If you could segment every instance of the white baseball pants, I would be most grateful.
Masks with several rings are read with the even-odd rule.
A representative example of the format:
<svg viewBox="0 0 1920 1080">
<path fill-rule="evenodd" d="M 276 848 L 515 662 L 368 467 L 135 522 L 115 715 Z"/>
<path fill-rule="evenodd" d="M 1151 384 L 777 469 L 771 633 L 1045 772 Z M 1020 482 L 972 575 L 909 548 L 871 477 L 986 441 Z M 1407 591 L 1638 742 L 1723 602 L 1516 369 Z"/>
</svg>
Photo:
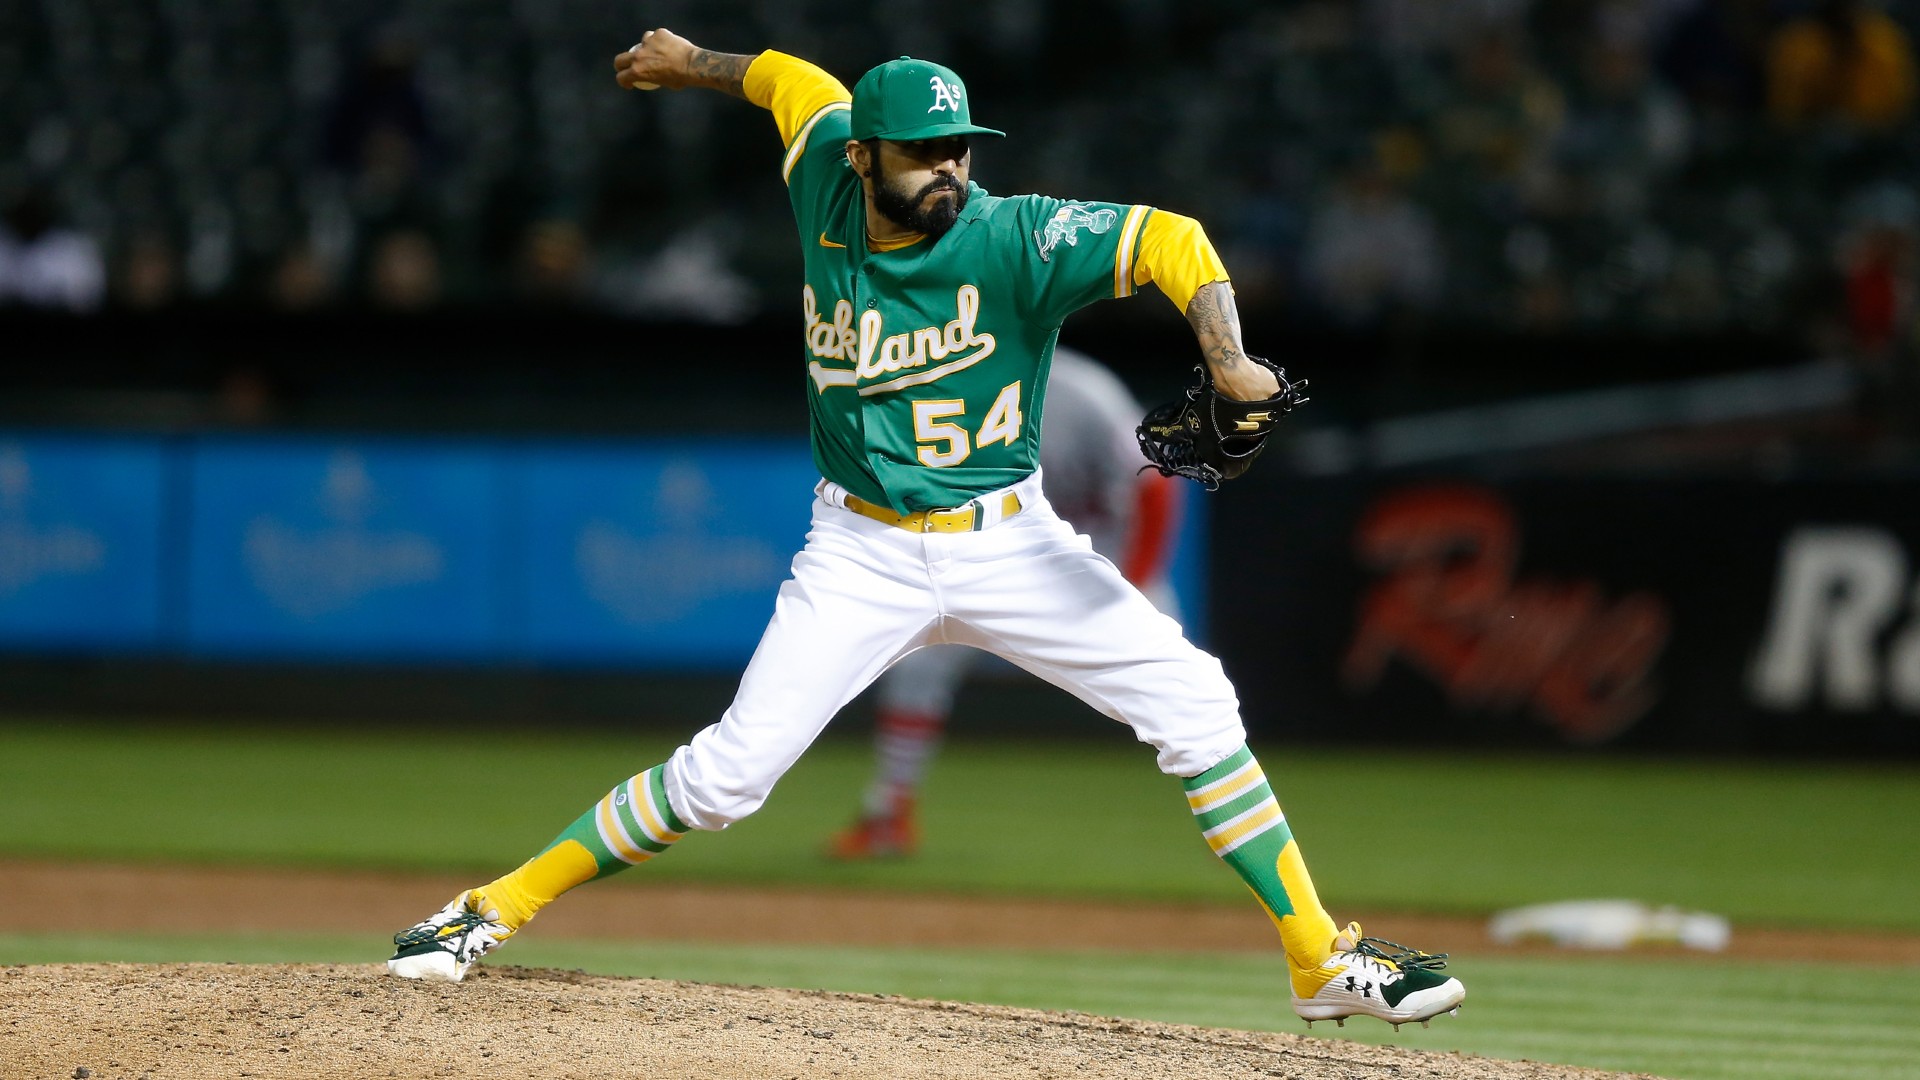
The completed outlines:
<svg viewBox="0 0 1920 1080">
<path fill-rule="evenodd" d="M 1186 640 L 1178 622 L 1159 611 L 1045 503 L 1037 473 L 1012 488 L 1024 510 L 974 533 L 912 533 L 843 509 L 844 489 L 823 481 L 815 502 L 811 530 L 778 594 L 775 612 L 723 717 L 674 753 L 666 769 L 667 795 L 677 816 L 694 829 L 719 830 L 759 809 L 774 786 L 839 710 L 900 657 L 930 644 L 957 642 L 993 652 L 1076 696 L 1098 711 L 1131 726 L 1137 738 L 1157 749 L 1159 769 L 1176 777 L 1196 776 L 1238 750 L 1246 742 L 1236 696 L 1218 661 Z"/>
<path fill-rule="evenodd" d="M 979 652 L 962 646 L 932 645 L 907 655 L 888 668 L 878 680 L 874 701 L 877 710 L 943 718 L 950 714 L 959 687 L 982 657 Z"/>
</svg>

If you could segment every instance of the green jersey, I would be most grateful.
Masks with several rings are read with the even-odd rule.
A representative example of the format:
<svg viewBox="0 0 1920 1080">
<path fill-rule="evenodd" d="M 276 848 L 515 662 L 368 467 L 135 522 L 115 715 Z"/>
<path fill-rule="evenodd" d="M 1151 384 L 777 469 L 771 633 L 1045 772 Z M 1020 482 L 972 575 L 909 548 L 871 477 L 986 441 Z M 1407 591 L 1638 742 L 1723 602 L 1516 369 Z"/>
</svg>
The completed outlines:
<svg viewBox="0 0 1920 1080">
<path fill-rule="evenodd" d="M 1132 294 L 1132 267 L 1149 207 L 1069 201 L 1034 195 L 1001 199 L 970 183 L 967 204 L 947 234 L 889 252 L 869 252 L 863 186 L 844 156 L 850 113 L 843 107 L 824 111 L 790 150 L 788 184 L 804 255 L 803 313 L 813 455 L 821 474 L 864 500 L 905 512 L 962 505 L 977 495 L 1013 484 L 1036 469 L 1047 374 L 1059 327 L 1069 314 L 1099 299 Z"/>
</svg>

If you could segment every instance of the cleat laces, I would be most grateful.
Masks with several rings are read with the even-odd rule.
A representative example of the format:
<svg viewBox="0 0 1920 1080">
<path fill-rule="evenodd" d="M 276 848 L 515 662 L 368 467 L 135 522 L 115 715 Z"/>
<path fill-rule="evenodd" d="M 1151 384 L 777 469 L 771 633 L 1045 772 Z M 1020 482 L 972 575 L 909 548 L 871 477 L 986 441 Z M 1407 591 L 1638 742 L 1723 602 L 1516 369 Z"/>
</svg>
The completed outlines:
<svg viewBox="0 0 1920 1080">
<path fill-rule="evenodd" d="M 430 944 L 439 944 L 447 948 L 457 957 L 463 959 L 484 954 L 495 944 L 490 935 L 480 933 L 487 921 L 477 913 L 466 911 L 436 926 L 432 921 L 421 923 L 395 935 L 394 944 L 401 949 Z"/>
<path fill-rule="evenodd" d="M 1363 937 L 1355 945 L 1351 952 L 1369 959 L 1382 962 L 1403 972 L 1419 971 L 1438 972 L 1446 967 L 1447 953 L 1429 954 L 1381 938 Z"/>
</svg>

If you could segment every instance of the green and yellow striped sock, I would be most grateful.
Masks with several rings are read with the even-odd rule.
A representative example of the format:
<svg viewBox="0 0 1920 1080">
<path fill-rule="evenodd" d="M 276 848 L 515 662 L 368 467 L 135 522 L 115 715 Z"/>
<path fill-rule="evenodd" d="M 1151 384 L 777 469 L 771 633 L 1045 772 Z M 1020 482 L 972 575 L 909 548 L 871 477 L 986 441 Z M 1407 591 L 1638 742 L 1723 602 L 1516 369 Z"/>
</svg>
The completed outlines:
<svg viewBox="0 0 1920 1080">
<path fill-rule="evenodd" d="M 539 909 L 568 890 L 648 860 L 663 852 L 689 830 L 674 814 L 665 794 L 664 764 L 634 776 L 617 786 L 560 834 L 546 849 L 512 872 L 475 890 L 499 913 L 499 921 L 516 930 L 530 920 Z"/>
<path fill-rule="evenodd" d="M 1329 957 L 1337 928 L 1322 906 L 1276 798 L 1250 748 L 1244 746 L 1227 759 L 1198 776 L 1183 779 L 1189 805 L 1213 851 L 1242 878 L 1280 931 L 1296 990 L 1308 998 L 1320 988 L 1312 984 L 1319 966 Z"/>
</svg>

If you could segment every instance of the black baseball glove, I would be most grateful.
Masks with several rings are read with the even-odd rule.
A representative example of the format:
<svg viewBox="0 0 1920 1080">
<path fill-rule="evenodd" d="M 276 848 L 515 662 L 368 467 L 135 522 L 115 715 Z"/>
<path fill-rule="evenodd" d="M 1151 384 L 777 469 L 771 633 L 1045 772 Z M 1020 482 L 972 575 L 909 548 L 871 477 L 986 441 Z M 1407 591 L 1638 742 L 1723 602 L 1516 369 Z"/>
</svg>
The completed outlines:
<svg viewBox="0 0 1920 1080">
<path fill-rule="evenodd" d="M 1308 384 L 1305 379 L 1289 381 L 1283 369 L 1262 358 L 1247 357 L 1274 372 L 1279 381 L 1279 393 L 1263 401 L 1238 401 L 1219 394 L 1204 364 L 1198 368 L 1199 384 L 1187 388 L 1183 397 L 1151 410 L 1135 431 L 1143 454 L 1163 475 L 1187 477 L 1214 491 L 1221 481 L 1242 475 L 1259 455 L 1278 418 L 1309 399 L 1303 393 Z"/>
</svg>

